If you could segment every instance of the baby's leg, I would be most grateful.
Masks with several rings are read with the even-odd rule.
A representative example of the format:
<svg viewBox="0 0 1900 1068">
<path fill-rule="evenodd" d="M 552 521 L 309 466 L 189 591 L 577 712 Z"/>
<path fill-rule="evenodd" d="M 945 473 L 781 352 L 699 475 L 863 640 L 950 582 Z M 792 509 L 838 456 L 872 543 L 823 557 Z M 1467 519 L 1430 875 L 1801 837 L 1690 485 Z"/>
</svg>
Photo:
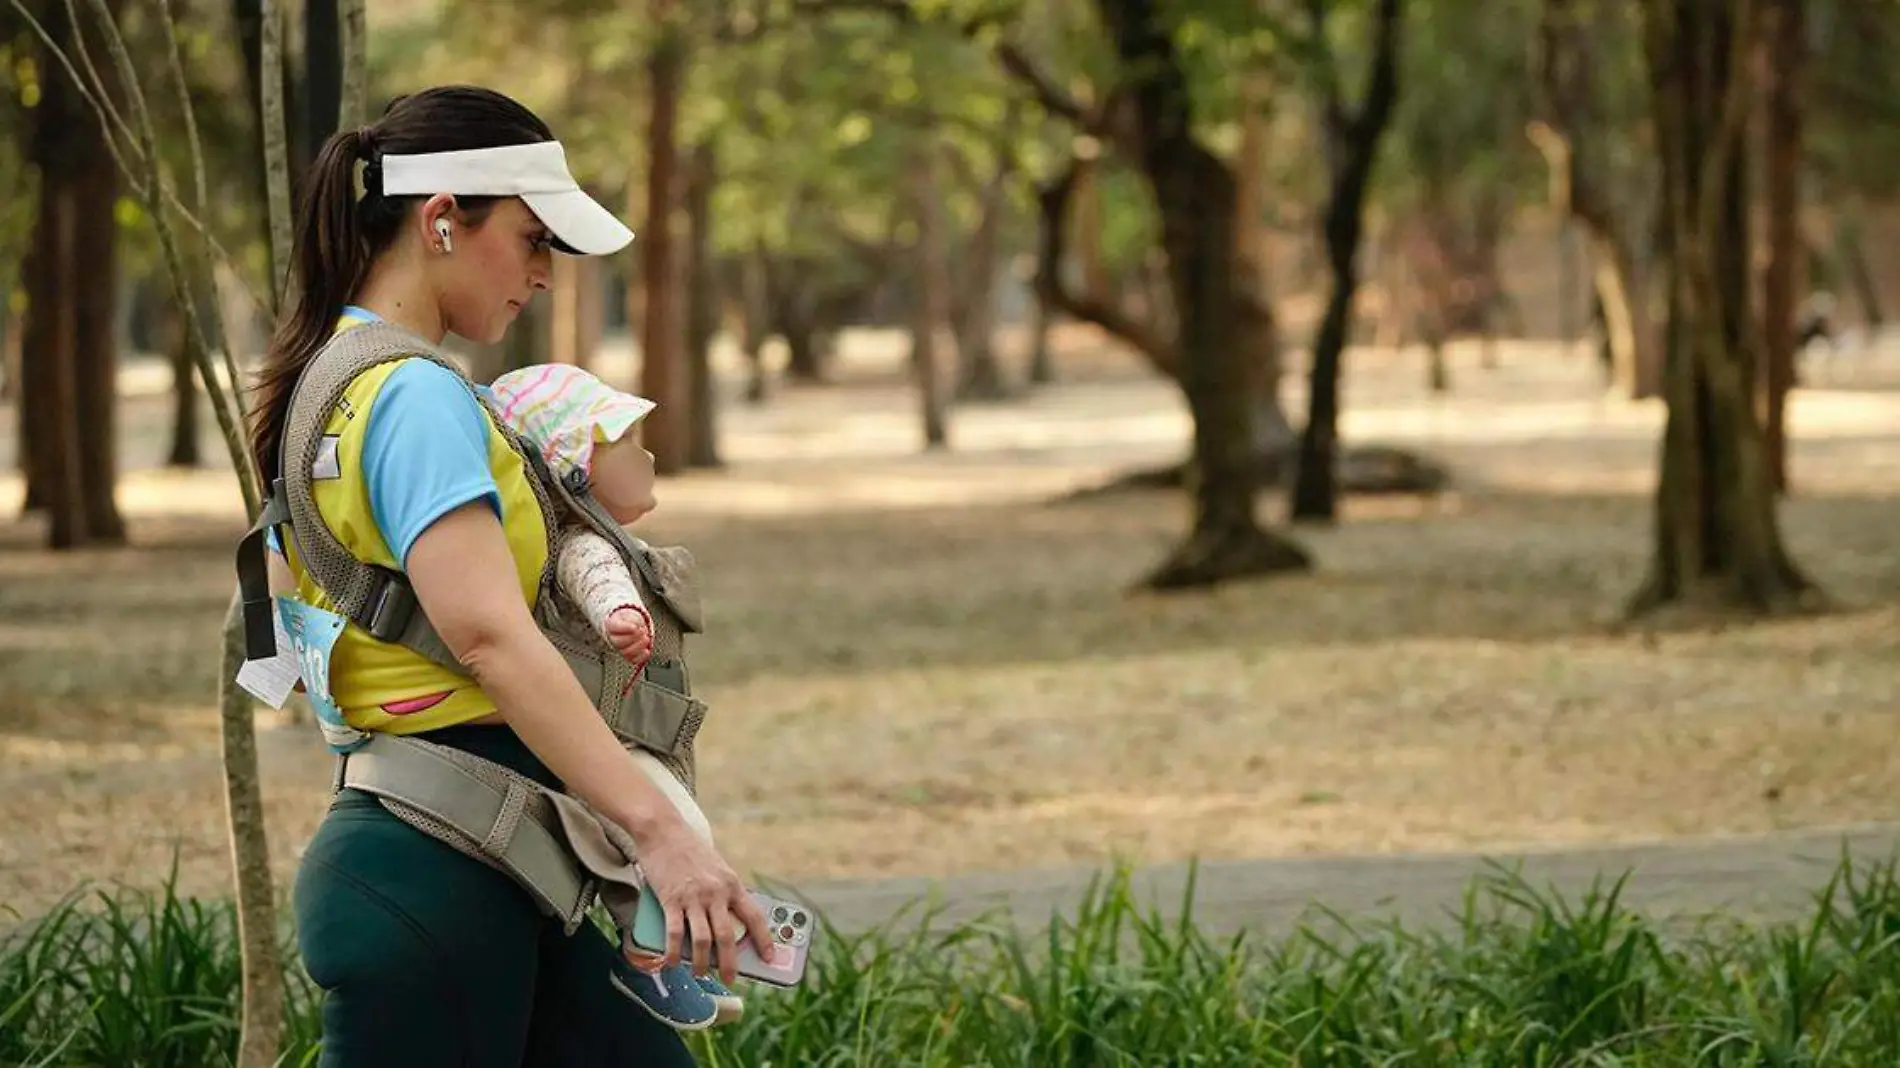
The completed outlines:
<svg viewBox="0 0 1900 1068">
<path fill-rule="evenodd" d="M 674 774 L 650 752 L 638 746 L 628 746 L 637 765 L 672 803 L 692 829 L 709 845 L 713 840 L 709 821 L 692 796 Z"/>
</svg>

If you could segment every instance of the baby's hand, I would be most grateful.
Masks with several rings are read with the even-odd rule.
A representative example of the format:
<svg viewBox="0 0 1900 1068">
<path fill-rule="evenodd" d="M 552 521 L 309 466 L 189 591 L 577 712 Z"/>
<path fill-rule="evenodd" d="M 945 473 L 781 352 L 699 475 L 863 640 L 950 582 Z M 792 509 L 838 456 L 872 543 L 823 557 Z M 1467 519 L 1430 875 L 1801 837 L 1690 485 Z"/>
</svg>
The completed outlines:
<svg viewBox="0 0 1900 1068">
<path fill-rule="evenodd" d="M 605 626 L 606 637 L 618 652 L 637 667 L 644 664 L 651 655 L 653 647 L 653 630 L 650 618 L 643 609 L 633 606 L 624 606 L 615 610 L 606 617 Z"/>
</svg>

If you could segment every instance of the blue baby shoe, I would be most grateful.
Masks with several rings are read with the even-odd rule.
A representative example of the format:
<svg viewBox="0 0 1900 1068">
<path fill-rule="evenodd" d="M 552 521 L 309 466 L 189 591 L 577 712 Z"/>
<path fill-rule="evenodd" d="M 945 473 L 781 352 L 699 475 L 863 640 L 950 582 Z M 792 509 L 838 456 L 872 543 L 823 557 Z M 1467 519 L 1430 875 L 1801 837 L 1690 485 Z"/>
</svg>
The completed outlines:
<svg viewBox="0 0 1900 1068">
<path fill-rule="evenodd" d="M 695 1031 L 711 1027 L 720 1015 L 720 1005 L 692 974 L 691 966 L 683 962 L 649 974 L 623 961 L 617 961 L 610 977 L 616 989 L 661 1021 L 678 1030 Z"/>
</svg>

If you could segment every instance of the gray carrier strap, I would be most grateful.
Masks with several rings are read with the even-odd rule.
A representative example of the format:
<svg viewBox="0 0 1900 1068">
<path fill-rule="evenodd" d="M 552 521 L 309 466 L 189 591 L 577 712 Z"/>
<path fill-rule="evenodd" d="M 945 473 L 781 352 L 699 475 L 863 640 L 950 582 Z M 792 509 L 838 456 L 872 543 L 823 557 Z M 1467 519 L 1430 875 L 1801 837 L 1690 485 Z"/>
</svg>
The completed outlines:
<svg viewBox="0 0 1900 1068">
<path fill-rule="evenodd" d="M 486 410 L 488 404 L 462 371 L 425 340 L 397 325 L 371 321 L 337 333 L 309 364 L 296 386 L 283 437 L 281 492 L 304 566 L 333 603 L 334 609 L 378 640 L 403 645 L 441 665 L 465 674 L 466 670 L 443 643 L 417 605 L 413 591 L 402 573 L 361 562 L 338 541 L 318 512 L 310 484 L 328 420 L 350 383 L 362 373 L 381 364 L 408 359 L 426 359 L 452 372 Z M 555 513 L 541 484 L 533 487 L 541 505 L 550 545 L 555 531 Z M 523 448 L 498 419 L 490 419 L 522 455 L 536 455 L 532 448 Z"/>
<path fill-rule="evenodd" d="M 370 744 L 341 758 L 337 785 L 406 804 L 464 836 L 483 856 L 511 875 L 530 892 L 545 913 L 560 919 L 572 929 L 591 904 L 595 889 L 564 842 L 528 812 L 529 795 L 540 788 L 530 780 L 496 767 L 507 788 L 499 790 L 432 745 L 401 736 L 380 734 Z"/>
</svg>

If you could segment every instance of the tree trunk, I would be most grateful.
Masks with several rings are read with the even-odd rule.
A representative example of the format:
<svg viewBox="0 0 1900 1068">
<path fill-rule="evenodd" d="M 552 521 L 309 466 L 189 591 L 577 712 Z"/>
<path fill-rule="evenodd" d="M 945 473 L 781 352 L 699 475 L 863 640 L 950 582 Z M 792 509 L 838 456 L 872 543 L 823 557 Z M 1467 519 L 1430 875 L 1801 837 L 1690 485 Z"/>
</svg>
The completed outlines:
<svg viewBox="0 0 1900 1068">
<path fill-rule="evenodd" d="M 763 404 L 769 392 L 769 381 L 764 362 L 763 347 L 772 334 L 770 304 L 766 274 L 765 253 L 761 247 L 744 257 L 740 264 L 741 348 L 747 360 L 748 378 L 745 396 L 749 404 Z"/>
<path fill-rule="evenodd" d="M 268 1068 L 279 1062 L 284 1022 L 284 978 L 275 913 L 275 897 L 250 695 L 234 682 L 244 658 L 244 631 L 241 601 L 234 594 L 223 623 L 218 684 L 222 762 L 228 825 L 232 840 L 242 972 L 242 1018 L 237 1068 Z"/>
<path fill-rule="evenodd" d="M 1769 477 L 1776 492 L 1787 492 L 1786 400 L 1794 382 L 1797 335 L 1796 312 L 1800 294 L 1800 273 L 1805 251 L 1799 228 L 1799 175 L 1803 138 L 1800 94 L 1806 47 L 1804 0 L 1774 0 L 1768 9 L 1765 39 L 1769 50 L 1767 100 L 1767 216 L 1769 259 L 1765 270 L 1763 319 L 1766 354 L 1761 403 Z"/>
<path fill-rule="evenodd" d="M 1601 308 L 1612 391 L 1638 401 L 1661 395 L 1662 362 L 1658 333 L 1647 302 L 1648 289 L 1637 272 L 1633 253 L 1625 239 L 1607 228 L 1583 220 L 1592 252 L 1593 284 Z"/>
<path fill-rule="evenodd" d="M 1152 0 L 1099 0 L 1100 13 L 1114 40 L 1139 132 L 1139 159 L 1150 184 L 1161 223 L 1182 372 L 1180 379 L 1194 423 L 1193 480 L 1193 528 L 1187 540 L 1147 579 L 1158 590 L 1202 586 L 1233 578 L 1311 567 L 1302 548 L 1261 528 L 1255 510 L 1259 472 L 1253 447 L 1250 353 L 1241 348 L 1234 274 L 1237 192 L 1232 172 L 1194 138 L 1191 94 L 1182 59 Z"/>
<path fill-rule="evenodd" d="M 1029 384 L 1038 386 L 1052 384 L 1057 380 L 1050 345 L 1050 335 L 1053 327 L 1054 311 L 1049 300 L 1039 291 L 1032 295 L 1033 302 L 1030 338 L 1030 349 L 1026 377 Z"/>
<path fill-rule="evenodd" d="M 36 109 L 32 151 L 40 173 L 39 210 L 28 272 L 29 303 L 22 359 L 27 413 L 33 415 L 30 487 L 35 485 L 49 516 L 49 548 L 58 549 L 124 542 L 124 526 L 115 504 L 117 382 L 113 308 L 117 295 L 116 221 L 112 208 L 118 196 L 118 172 L 88 105 L 57 63 L 47 64 L 42 97 Z M 49 27 L 63 50 L 72 55 L 71 21 L 53 18 Z"/>
<path fill-rule="evenodd" d="M 1254 405 L 1253 426 L 1255 450 L 1271 471 L 1279 473 L 1290 463 L 1297 438 L 1280 398 L 1283 363 L 1278 324 L 1274 316 L 1269 282 L 1264 209 L 1267 128 L 1272 88 L 1265 73 L 1256 71 L 1247 74 L 1241 143 L 1236 162 L 1235 286 L 1239 296 L 1241 345 L 1254 361 L 1249 390 Z"/>
<path fill-rule="evenodd" d="M 649 59 L 650 119 L 647 142 L 648 176 L 646 222 L 642 236 L 642 274 L 646 289 L 643 341 L 643 394 L 659 406 L 645 421 L 642 440 L 655 459 L 656 472 L 663 475 L 681 472 L 687 465 L 691 421 L 689 381 L 684 364 L 677 295 L 673 209 L 678 170 L 677 126 L 681 87 L 685 68 L 685 42 L 676 28 L 666 26 Z M 654 21 L 663 24 L 669 20 L 673 0 L 654 0 Z"/>
<path fill-rule="evenodd" d="M 924 449 L 937 451 L 948 447 L 948 399 L 944 371 L 946 363 L 942 349 L 946 343 L 954 344 L 943 231 L 938 156 L 942 146 L 927 136 L 914 148 L 910 169 L 912 209 L 916 226 L 915 284 L 911 360 L 918 380 Z"/>
<path fill-rule="evenodd" d="M 583 303 L 583 289 L 590 283 L 586 276 L 586 267 L 593 258 L 562 255 L 553 257 L 549 299 L 550 336 L 549 355 L 550 362 L 587 367 L 588 353 L 584 350 Z"/>
<path fill-rule="evenodd" d="M 327 138 L 335 131 L 343 109 L 344 54 L 339 0 L 303 0 L 303 62 L 301 68 L 299 109 L 300 125 L 299 149 L 294 171 L 297 202 L 301 202 L 301 189 L 309 168 Z"/>
<path fill-rule="evenodd" d="M 198 394 L 194 378 L 196 363 L 192 333 L 184 326 L 182 314 L 174 312 L 172 335 L 169 339 L 171 359 L 173 414 L 171 444 L 167 461 L 168 466 L 194 469 L 202 464 L 199 442 L 199 417 Z"/>
<path fill-rule="evenodd" d="M 999 164 L 982 191 L 979 221 L 971 240 L 959 293 L 960 303 L 955 321 L 958 356 L 957 399 L 991 401 L 1005 399 L 1010 392 L 993 345 L 996 322 L 994 292 L 998 270 L 998 235 L 1008 209 L 1008 184 L 1013 172 L 1013 156 L 1007 144 L 999 145 Z"/>
<path fill-rule="evenodd" d="M 1312 348 L 1308 418 L 1302 437 L 1291 492 L 1291 516 L 1296 520 L 1333 521 L 1337 508 L 1336 474 L 1338 395 L 1342 353 L 1346 342 L 1358 280 L 1356 265 L 1364 219 L 1364 200 L 1378 148 L 1397 97 L 1396 55 L 1400 0 L 1378 0 L 1374 57 L 1366 93 L 1357 115 L 1347 117 L 1342 101 L 1328 102 L 1327 142 L 1332 180 L 1324 222 L 1325 241 L 1332 277 L 1328 303 Z"/>
<path fill-rule="evenodd" d="M 366 0 L 336 0 L 339 28 L 339 56 L 340 108 L 336 123 L 337 129 L 353 129 L 368 122 L 367 72 L 367 27 Z"/>
<path fill-rule="evenodd" d="M 1844 211 L 1837 229 L 1837 244 L 1866 325 L 1874 330 L 1884 325 L 1884 306 L 1865 252 L 1859 208 L 1855 206 Z"/>
<path fill-rule="evenodd" d="M 1649 572 L 1630 604 L 1634 615 L 1672 604 L 1704 602 L 1769 613 L 1799 609 L 1816 599 L 1814 588 L 1785 554 L 1755 406 L 1756 358 L 1750 347 L 1755 331 L 1749 308 L 1750 271 L 1745 144 L 1741 132 L 1748 94 L 1745 51 L 1748 34 L 1728 5 L 1691 0 L 1646 0 L 1646 42 L 1670 217 L 1670 336 L 1664 387 L 1668 413 L 1658 490 L 1654 553 Z"/>
<path fill-rule="evenodd" d="M 1073 242 L 1081 272 L 1083 293 L 1087 299 L 1108 302 L 1113 298 L 1115 286 L 1102 252 L 1101 239 L 1103 220 L 1100 191 L 1099 163 L 1081 168 L 1073 196 Z"/>
<path fill-rule="evenodd" d="M 684 277 L 687 304 L 685 322 L 691 421 L 688 462 L 692 467 L 715 468 L 722 466 L 717 447 L 717 385 L 712 362 L 712 348 L 719 324 L 719 295 L 713 255 L 711 200 L 717 179 L 715 151 L 711 140 L 702 140 L 694 149 L 685 196 L 688 233 Z"/>
<path fill-rule="evenodd" d="M 266 304 L 274 315 L 283 305 L 289 276 L 293 241 L 291 136 L 284 99 L 288 68 L 284 61 L 283 39 L 285 16 L 281 0 L 261 0 L 259 37 L 261 94 L 259 108 L 271 272 Z"/>
<path fill-rule="evenodd" d="M 7 306 L 8 290 L 0 286 L 0 403 L 10 403 L 18 401 L 19 388 L 21 336 L 20 323 Z"/>
<path fill-rule="evenodd" d="M 1661 389 L 1660 337 L 1649 311 L 1650 290 L 1639 268 L 1635 243 L 1610 187 L 1610 172 L 1601 143 L 1607 136 L 1596 81 L 1598 63 L 1590 24 L 1594 12 L 1569 0 L 1546 0 L 1539 31 L 1539 85 L 1549 122 L 1533 124 L 1530 135 L 1551 169 L 1556 203 L 1581 225 L 1589 240 L 1596 298 L 1602 313 L 1612 389 L 1635 400 L 1657 396 Z"/>
</svg>

